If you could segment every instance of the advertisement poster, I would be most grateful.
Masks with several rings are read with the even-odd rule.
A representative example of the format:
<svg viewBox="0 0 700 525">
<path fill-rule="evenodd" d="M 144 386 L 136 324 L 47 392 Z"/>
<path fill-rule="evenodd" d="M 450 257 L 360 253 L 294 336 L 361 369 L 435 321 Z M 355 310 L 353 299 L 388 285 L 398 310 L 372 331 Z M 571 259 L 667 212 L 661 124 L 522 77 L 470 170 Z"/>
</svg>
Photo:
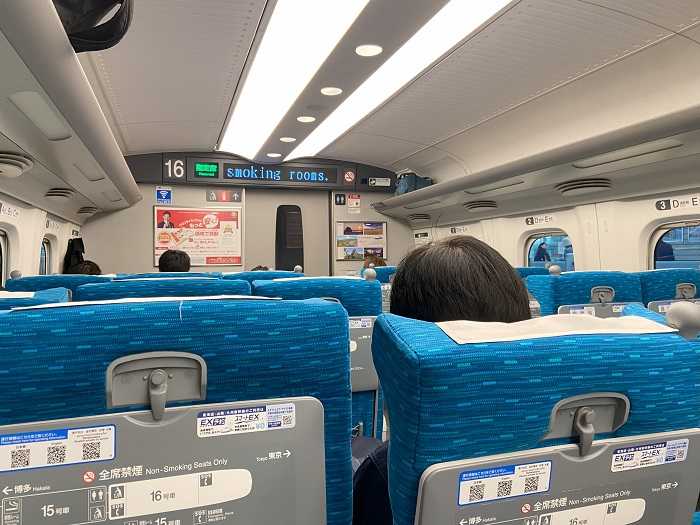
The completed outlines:
<svg viewBox="0 0 700 525">
<path fill-rule="evenodd" d="M 384 259 L 387 257 L 386 250 L 387 245 L 386 234 L 386 222 L 338 222 L 336 230 L 336 245 L 337 251 L 336 260 L 354 260 L 361 261 L 366 257 L 373 255 L 379 256 Z"/>
<path fill-rule="evenodd" d="M 241 239 L 242 219 L 241 208 L 195 209 L 154 206 L 154 265 L 157 266 L 160 255 L 169 249 L 186 251 L 190 257 L 192 266 L 242 265 L 242 243 Z"/>
</svg>

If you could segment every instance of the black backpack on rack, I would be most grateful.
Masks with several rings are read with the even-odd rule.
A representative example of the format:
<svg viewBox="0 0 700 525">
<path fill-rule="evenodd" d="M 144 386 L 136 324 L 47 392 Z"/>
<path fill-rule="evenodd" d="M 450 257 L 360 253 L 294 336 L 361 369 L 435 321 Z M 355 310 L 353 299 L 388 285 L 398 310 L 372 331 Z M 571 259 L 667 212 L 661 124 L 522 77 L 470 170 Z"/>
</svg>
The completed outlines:
<svg viewBox="0 0 700 525">
<path fill-rule="evenodd" d="M 76 53 L 88 51 L 98 51 L 110 48 L 120 42 L 130 26 L 133 16 L 133 0 L 52 0 L 71 43 Z M 96 25 L 119 4 L 120 6 L 116 13 L 107 21 L 99 25 Z"/>
</svg>

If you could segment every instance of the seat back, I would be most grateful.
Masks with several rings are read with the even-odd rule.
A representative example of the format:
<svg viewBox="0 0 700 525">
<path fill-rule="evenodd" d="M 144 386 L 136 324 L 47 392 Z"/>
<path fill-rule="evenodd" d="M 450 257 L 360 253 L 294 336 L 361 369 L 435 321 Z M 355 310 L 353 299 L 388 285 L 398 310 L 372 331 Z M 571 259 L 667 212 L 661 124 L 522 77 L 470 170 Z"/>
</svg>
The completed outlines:
<svg viewBox="0 0 700 525">
<path fill-rule="evenodd" d="M 53 288 L 55 289 L 42 290 L 34 292 L 12 292 L 0 291 L 0 310 L 9 310 L 13 308 L 33 306 L 51 303 L 60 303 L 70 301 L 70 291 L 65 288 Z"/>
<path fill-rule="evenodd" d="M 347 313 L 339 304 L 322 300 L 282 301 L 256 298 L 244 299 L 174 299 L 126 300 L 109 303 L 87 303 L 0 312 L 0 370 L 7 374 L 0 384 L 0 395 L 5 399 L 0 424 L 11 424 L 95 415 L 116 412 L 105 408 L 104 386 L 107 365 L 116 359 L 136 353 L 169 351 L 188 352 L 202 357 L 208 368 L 206 403 L 302 396 L 316 397 L 324 406 L 324 417 L 328 523 L 350 525 L 352 477 L 350 450 L 351 408 L 349 373 L 349 333 Z"/>
<path fill-rule="evenodd" d="M 268 271 L 255 271 L 241 272 L 225 273 L 222 278 L 227 279 L 244 280 L 250 283 L 256 280 L 269 280 L 289 278 L 305 277 L 305 274 L 300 272 L 290 271 L 266 270 Z"/>
<path fill-rule="evenodd" d="M 114 278 L 119 280 L 136 279 L 175 278 L 187 277 L 190 278 L 204 278 L 221 279 L 224 275 L 220 272 L 153 272 L 149 273 L 119 274 Z"/>
<path fill-rule="evenodd" d="M 374 267 L 376 274 L 376 280 L 383 284 L 387 284 L 391 282 L 391 278 L 396 272 L 396 266 L 386 266 L 382 267 Z M 360 276 L 363 277 L 367 268 L 362 268 L 360 271 Z"/>
<path fill-rule="evenodd" d="M 640 278 L 642 289 L 642 299 L 644 304 L 654 311 L 664 314 L 670 305 L 676 300 L 692 300 L 698 296 L 698 289 L 700 289 L 700 269 L 675 269 L 653 270 L 633 273 Z"/>
<path fill-rule="evenodd" d="M 246 281 L 236 280 L 189 278 L 159 278 L 151 279 L 115 280 L 108 283 L 81 285 L 74 295 L 74 301 L 86 301 L 109 300 L 128 298 L 170 297 L 201 297 L 223 295 L 250 295 L 250 284 Z"/>
<path fill-rule="evenodd" d="M 540 440 L 549 432 L 551 415 L 556 404 L 564 399 L 601 393 L 616 393 L 629 398 L 628 421 L 606 437 L 621 437 L 697 427 L 700 420 L 700 365 L 695 346 L 657 323 L 637 318 L 601 319 L 585 316 L 552 316 L 511 324 L 459 321 L 436 324 L 385 314 L 377 319 L 373 342 L 374 361 L 384 390 L 391 429 L 389 453 L 389 488 L 394 524 L 413 525 L 419 479 L 424 470 L 434 464 L 574 442 L 577 438 L 563 437 L 550 442 Z M 440 327 L 458 336 L 456 341 Z"/>
<path fill-rule="evenodd" d="M 350 337 L 354 339 L 355 350 L 351 354 L 351 378 L 353 386 L 353 428 L 362 428 L 362 434 L 368 436 L 381 435 L 382 429 L 381 411 L 377 408 L 382 404 L 381 389 L 366 390 L 359 384 L 366 385 L 365 379 L 358 381 L 357 376 L 376 373 L 371 364 L 372 360 L 370 353 L 371 343 L 371 330 L 366 334 L 361 334 L 360 327 L 368 324 L 372 326 L 374 317 L 382 313 L 382 291 L 379 281 L 368 281 L 355 277 L 317 277 L 309 278 L 288 279 L 269 281 L 253 281 L 252 286 L 253 296 L 280 297 L 284 299 L 301 299 L 315 297 L 333 298 L 338 300 L 348 312 L 351 324 Z M 367 339 L 357 339 L 366 335 Z"/>
<path fill-rule="evenodd" d="M 53 288 L 66 288 L 74 292 L 83 284 L 96 283 L 103 283 L 111 281 L 113 277 L 76 274 L 66 274 L 62 275 L 29 276 L 16 279 L 10 279 L 6 281 L 5 286 L 6 290 L 15 292 L 24 291 L 36 291 L 45 290 Z"/>
<path fill-rule="evenodd" d="M 593 315 L 593 312 L 600 317 L 607 316 L 619 316 L 624 304 L 642 301 L 641 285 L 638 276 L 621 272 L 594 271 L 596 272 L 573 272 L 560 275 L 532 275 L 526 278 L 526 285 L 528 289 L 540 304 L 542 316 L 552 315 L 558 313 L 585 313 Z M 591 299 L 594 289 L 602 287 L 611 288 L 614 293 L 614 299 L 605 303 L 610 306 L 606 309 L 595 306 Z M 572 309 L 559 310 L 563 306 L 576 307 Z"/>
<path fill-rule="evenodd" d="M 515 269 L 521 278 L 524 279 L 531 275 L 549 275 L 549 270 L 543 267 L 516 267 Z"/>
</svg>

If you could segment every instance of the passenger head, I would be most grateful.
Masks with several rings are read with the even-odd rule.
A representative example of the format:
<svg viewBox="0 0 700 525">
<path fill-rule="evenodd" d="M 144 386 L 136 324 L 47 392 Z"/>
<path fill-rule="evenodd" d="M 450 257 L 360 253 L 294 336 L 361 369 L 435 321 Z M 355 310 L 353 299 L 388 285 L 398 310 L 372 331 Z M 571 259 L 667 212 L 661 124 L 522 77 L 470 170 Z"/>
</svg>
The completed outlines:
<svg viewBox="0 0 700 525">
<path fill-rule="evenodd" d="M 467 236 L 457 236 L 420 246 L 407 254 L 399 264 L 393 279 L 389 312 L 406 317 L 433 322 L 456 320 L 466 320 L 492 322 L 515 322 L 530 318 L 529 298 L 524 284 L 513 267 L 493 248 L 473 237 Z"/>
<path fill-rule="evenodd" d="M 160 272 L 188 272 L 190 269 L 190 257 L 186 252 L 178 250 L 167 250 L 160 256 L 158 266 Z"/>
<path fill-rule="evenodd" d="M 96 275 L 100 275 L 102 272 L 99 266 L 94 262 L 87 260 L 69 267 L 65 274 L 77 274 Z"/>
<path fill-rule="evenodd" d="M 547 244 L 544 242 L 543 242 L 539 245 L 538 249 L 545 251 L 546 251 L 547 247 Z"/>
<path fill-rule="evenodd" d="M 374 255 L 366 256 L 363 267 L 366 268 L 370 267 L 370 264 L 374 264 L 374 267 L 380 267 L 387 266 L 386 262 L 381 257 Z"/>
<path fill-rule="evenodd" d="M 267 271 L 270 269 L 266 266 L 259 265 L 251 269 L 251 271 Z"/>
</svg>

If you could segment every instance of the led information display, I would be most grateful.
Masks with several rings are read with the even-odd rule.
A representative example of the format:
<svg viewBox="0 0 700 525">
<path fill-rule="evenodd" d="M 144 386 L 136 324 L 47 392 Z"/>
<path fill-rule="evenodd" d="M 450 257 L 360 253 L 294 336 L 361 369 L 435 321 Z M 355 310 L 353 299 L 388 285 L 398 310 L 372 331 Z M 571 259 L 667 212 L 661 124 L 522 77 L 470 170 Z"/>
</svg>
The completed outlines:
<svg viewBox="0 0 700 525">
<path fill-rule="evenodd" d="M 337 167 L 330 167 L 326 168 L 321 166 L 312 167 L 284 165 L 274 166 L 267 166 L 251 164 L 242 164 L 224 163 L 224 179 L 229 180 L 245 180 L 254 181 L 258 180 L 268 182 L 291 182 L 303 184 L 312 183 L 320 183 L 330 185 L 336 184 L 338 177 L 338 172 Z"/>
<path fill-rule="evenodd" d="M 215 179 L 219 177 L 219 163 L 194 162 L 194 177 L 199 178 L 213 178 Z"/>
</svg>

